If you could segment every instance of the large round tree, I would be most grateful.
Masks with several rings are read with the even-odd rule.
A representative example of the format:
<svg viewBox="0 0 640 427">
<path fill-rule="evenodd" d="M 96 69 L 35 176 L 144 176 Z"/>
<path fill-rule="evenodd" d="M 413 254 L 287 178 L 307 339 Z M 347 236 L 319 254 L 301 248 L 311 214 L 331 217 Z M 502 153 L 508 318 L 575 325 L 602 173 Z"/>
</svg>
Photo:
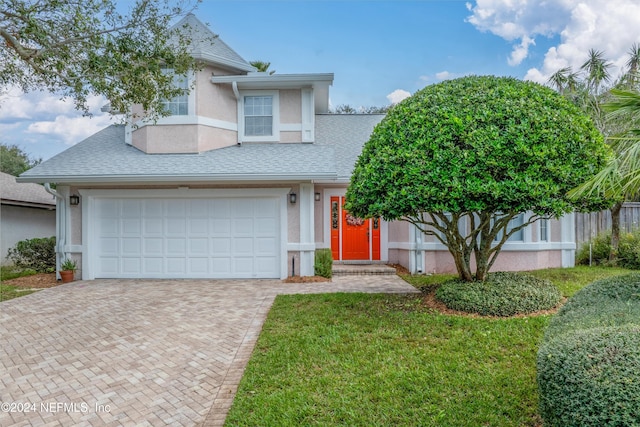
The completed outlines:
<svg viewBox="0 0 640 427">
<path fill-rule="evenodd" d="M 568 191 L 590 178 L 603 167 L 610 155 L 601 135 L 587 116 L 563 97 L 544 86 L 511 78 L 487 76 L 471 76 L 443 82 L 427 87 L 393 107 L 373 132 L 357 162 L 347 194 L 347 208 L 352 214 L 362 217 L 380 216 L 387 220 L 406 220 L 417 226 L 422 232 L 434 236 L 446 246 L 453 256 L 460 278 L 466 280 L 484 280 L 502 247 L 511 235 L 541 218 L 555 218 L 574 210 L 591 210 L 603 206 L 596 200 L 572 200 L 566 196 Z M 526 215 L 521 224 L 514 226 L 509 222 L 522 212 Z M 476 265 L 475 275 L 471 269 L 472 254 Z"/>
</svg>

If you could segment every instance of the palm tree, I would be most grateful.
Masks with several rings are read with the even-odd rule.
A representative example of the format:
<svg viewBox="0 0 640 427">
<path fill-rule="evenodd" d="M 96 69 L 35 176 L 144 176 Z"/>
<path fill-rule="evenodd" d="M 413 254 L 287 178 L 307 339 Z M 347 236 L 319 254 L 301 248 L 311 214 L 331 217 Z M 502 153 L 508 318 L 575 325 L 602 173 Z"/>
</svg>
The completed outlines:
<svg viewBox="0 0 640 427">
<path fill-rule="evenodd" d="M 578 79 L 578 74 L 572 71 L 572 67 L 565 67 L 552 74 L 549 78 L 547 83 L 555 87 L 558 92 L 562 94 L 566 94 L 568 92 L 575 92 L 579 84 Z"/>
<path fill-rule="evenodd" d="M 632 88 L 638 83 L 640 82 L 640 43 L 634 43 L 628 52 L 629 58 L 626 64 L 627 69 L 627 73 L 623 76 L 623 80 L 626 85 Z"/>
<path fill-rule="evenodd" d="M 275 72 L 275 70 L 268 71 L 269 68 L 271 64 L 272 63 L 259 60 L 249 61 L 249 64 L 256 68 L 258 72 L 267 72 L 270 74 L 268 75 L 273 75 Z"/>
<path fill-rule="evenodd" d="M 602 51 L 597 51 L 593 49 L 589 49 L 588 58 L 583 65 L 579 68 L 587 73 L 586 80 L 591 93 L 598 96 L 600 89 L 600 85 L 609 81 L 611 76 L 609 70 L 613 64 L 606 60 Z"/>
</svg>

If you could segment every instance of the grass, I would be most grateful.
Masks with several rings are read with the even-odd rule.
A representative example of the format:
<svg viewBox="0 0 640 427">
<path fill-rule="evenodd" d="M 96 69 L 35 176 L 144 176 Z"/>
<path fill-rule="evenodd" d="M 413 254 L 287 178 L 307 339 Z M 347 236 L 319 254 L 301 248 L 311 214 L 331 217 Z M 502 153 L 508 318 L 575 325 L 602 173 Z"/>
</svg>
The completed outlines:
<svg viewBox="0 0 640 427">
<path fill-rule="evenodd" d="M 30 290 L 25 290 L 18 287 L 1 283 L 6 280 L 10 280 L 16 278 L 36 274 L 35 270 L 25 269 L 18 269 L 12 266 L 0 266 L 0 302 L 29 294 L 36 291 Z"/>
<path fill-rule="evenodd" d="M 36 292 L 36 290 L 26 290 L 15 286 L 0 284 L 0 302 L 6 301 L 15 298 L 27 295 Z"/>
<path fill-rule="evenodd" d="M 495 319 L 443 315 L 424 306 L 419 295 L 326 294 L 281 296 L 277 297 L 244 375 L 225 425 L 231 426 L 268 425 L 290 426 L 305 425 L 396 426 L 536 426 L 542 424 L 539 416 L 535 365 L 537 349 L 550 316 Z M 571 294 L 583 286 L 583 281 L 622 273 L 627 270 L 606 268 L 547 270 L 540 275 L 558 284 L 564 294 Z M 407 276 L 406 280 L 418 287 L 433 287 L 452 276 Z"/>
</svg>

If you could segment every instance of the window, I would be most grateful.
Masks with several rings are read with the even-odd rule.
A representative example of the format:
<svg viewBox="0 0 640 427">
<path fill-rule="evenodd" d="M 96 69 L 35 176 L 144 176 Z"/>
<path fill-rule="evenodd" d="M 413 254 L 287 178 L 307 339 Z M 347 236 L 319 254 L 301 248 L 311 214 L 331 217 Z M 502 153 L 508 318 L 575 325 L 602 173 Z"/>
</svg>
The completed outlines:
<svg viewBox="0 0 640 427">
<path fill-rule="evenodd" d="M 542 219 L 538 221 L 540 225 L 539 231 L 540 229 L 539 237 L 539 241 L 543 242 L 548 242 L 549 240 L 548 231 L 549 233 L 549 220 L 547 219 Z"/>
<path fill-rule="evenodd" d="M 524 215 L 525 214 L 521 213 L 512 218 L 509 222 L 507 226 L 507 232 L 517 227 L 522 225 L 524 221 Z M 520 241 L 520 242 L 524 241 L 524 228 L 519 230 L 510 236 L 507 241 L 511 242 L 516 241 Z M 496 236 L 495 241 L 501 241 L 503 233 L 501 232 Z"/>
<path fill-rule="evenodd" d="M 266 95 L 264 96 L 244 96 L 244 118 L 245 122 L 244 135 L 249 137 L 260 136 L 273 136 L 273 97 Z"/>
<path fill-rule="evenodd" d="M 175 87 L 183 90 L 182 94 L 164 102 L 164 107 L 169 111 L 171 115 L 188 115 L 189 93 L 189 84 L 188 77 L 183 75 L 175 75 L 173 73 L 173 69 L 162 69 L 165 74 L 173 74 L 173 81 Z"/>
<path fill-rule="evenodd" d="M 278 142 L 280 139 L 280 122 L 279 91 L 275 90 L 251 90 L 240 92 L 240 98 L 237 104 L 238 108 L 238 133 L 239 141 L 244 142 Z"/>
</svg>

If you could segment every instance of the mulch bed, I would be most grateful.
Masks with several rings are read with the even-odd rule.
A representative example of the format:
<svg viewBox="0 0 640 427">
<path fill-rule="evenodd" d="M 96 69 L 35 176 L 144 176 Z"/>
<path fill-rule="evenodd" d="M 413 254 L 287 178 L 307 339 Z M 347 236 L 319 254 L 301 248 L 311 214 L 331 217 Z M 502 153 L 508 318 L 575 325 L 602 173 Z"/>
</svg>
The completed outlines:
<svg viewBox="0 0 640 427">
<path fill-rule="evenodd" d="M 37 289 L 48 288 L 60 285 L 62 282 L 56 280 L 56 276 L 55 273 L 42 273 L 33 275 L 21 277 L 13 279 L 1 281 L 3 285 L 9 285 L 29 289 Z"/>
</svg>

